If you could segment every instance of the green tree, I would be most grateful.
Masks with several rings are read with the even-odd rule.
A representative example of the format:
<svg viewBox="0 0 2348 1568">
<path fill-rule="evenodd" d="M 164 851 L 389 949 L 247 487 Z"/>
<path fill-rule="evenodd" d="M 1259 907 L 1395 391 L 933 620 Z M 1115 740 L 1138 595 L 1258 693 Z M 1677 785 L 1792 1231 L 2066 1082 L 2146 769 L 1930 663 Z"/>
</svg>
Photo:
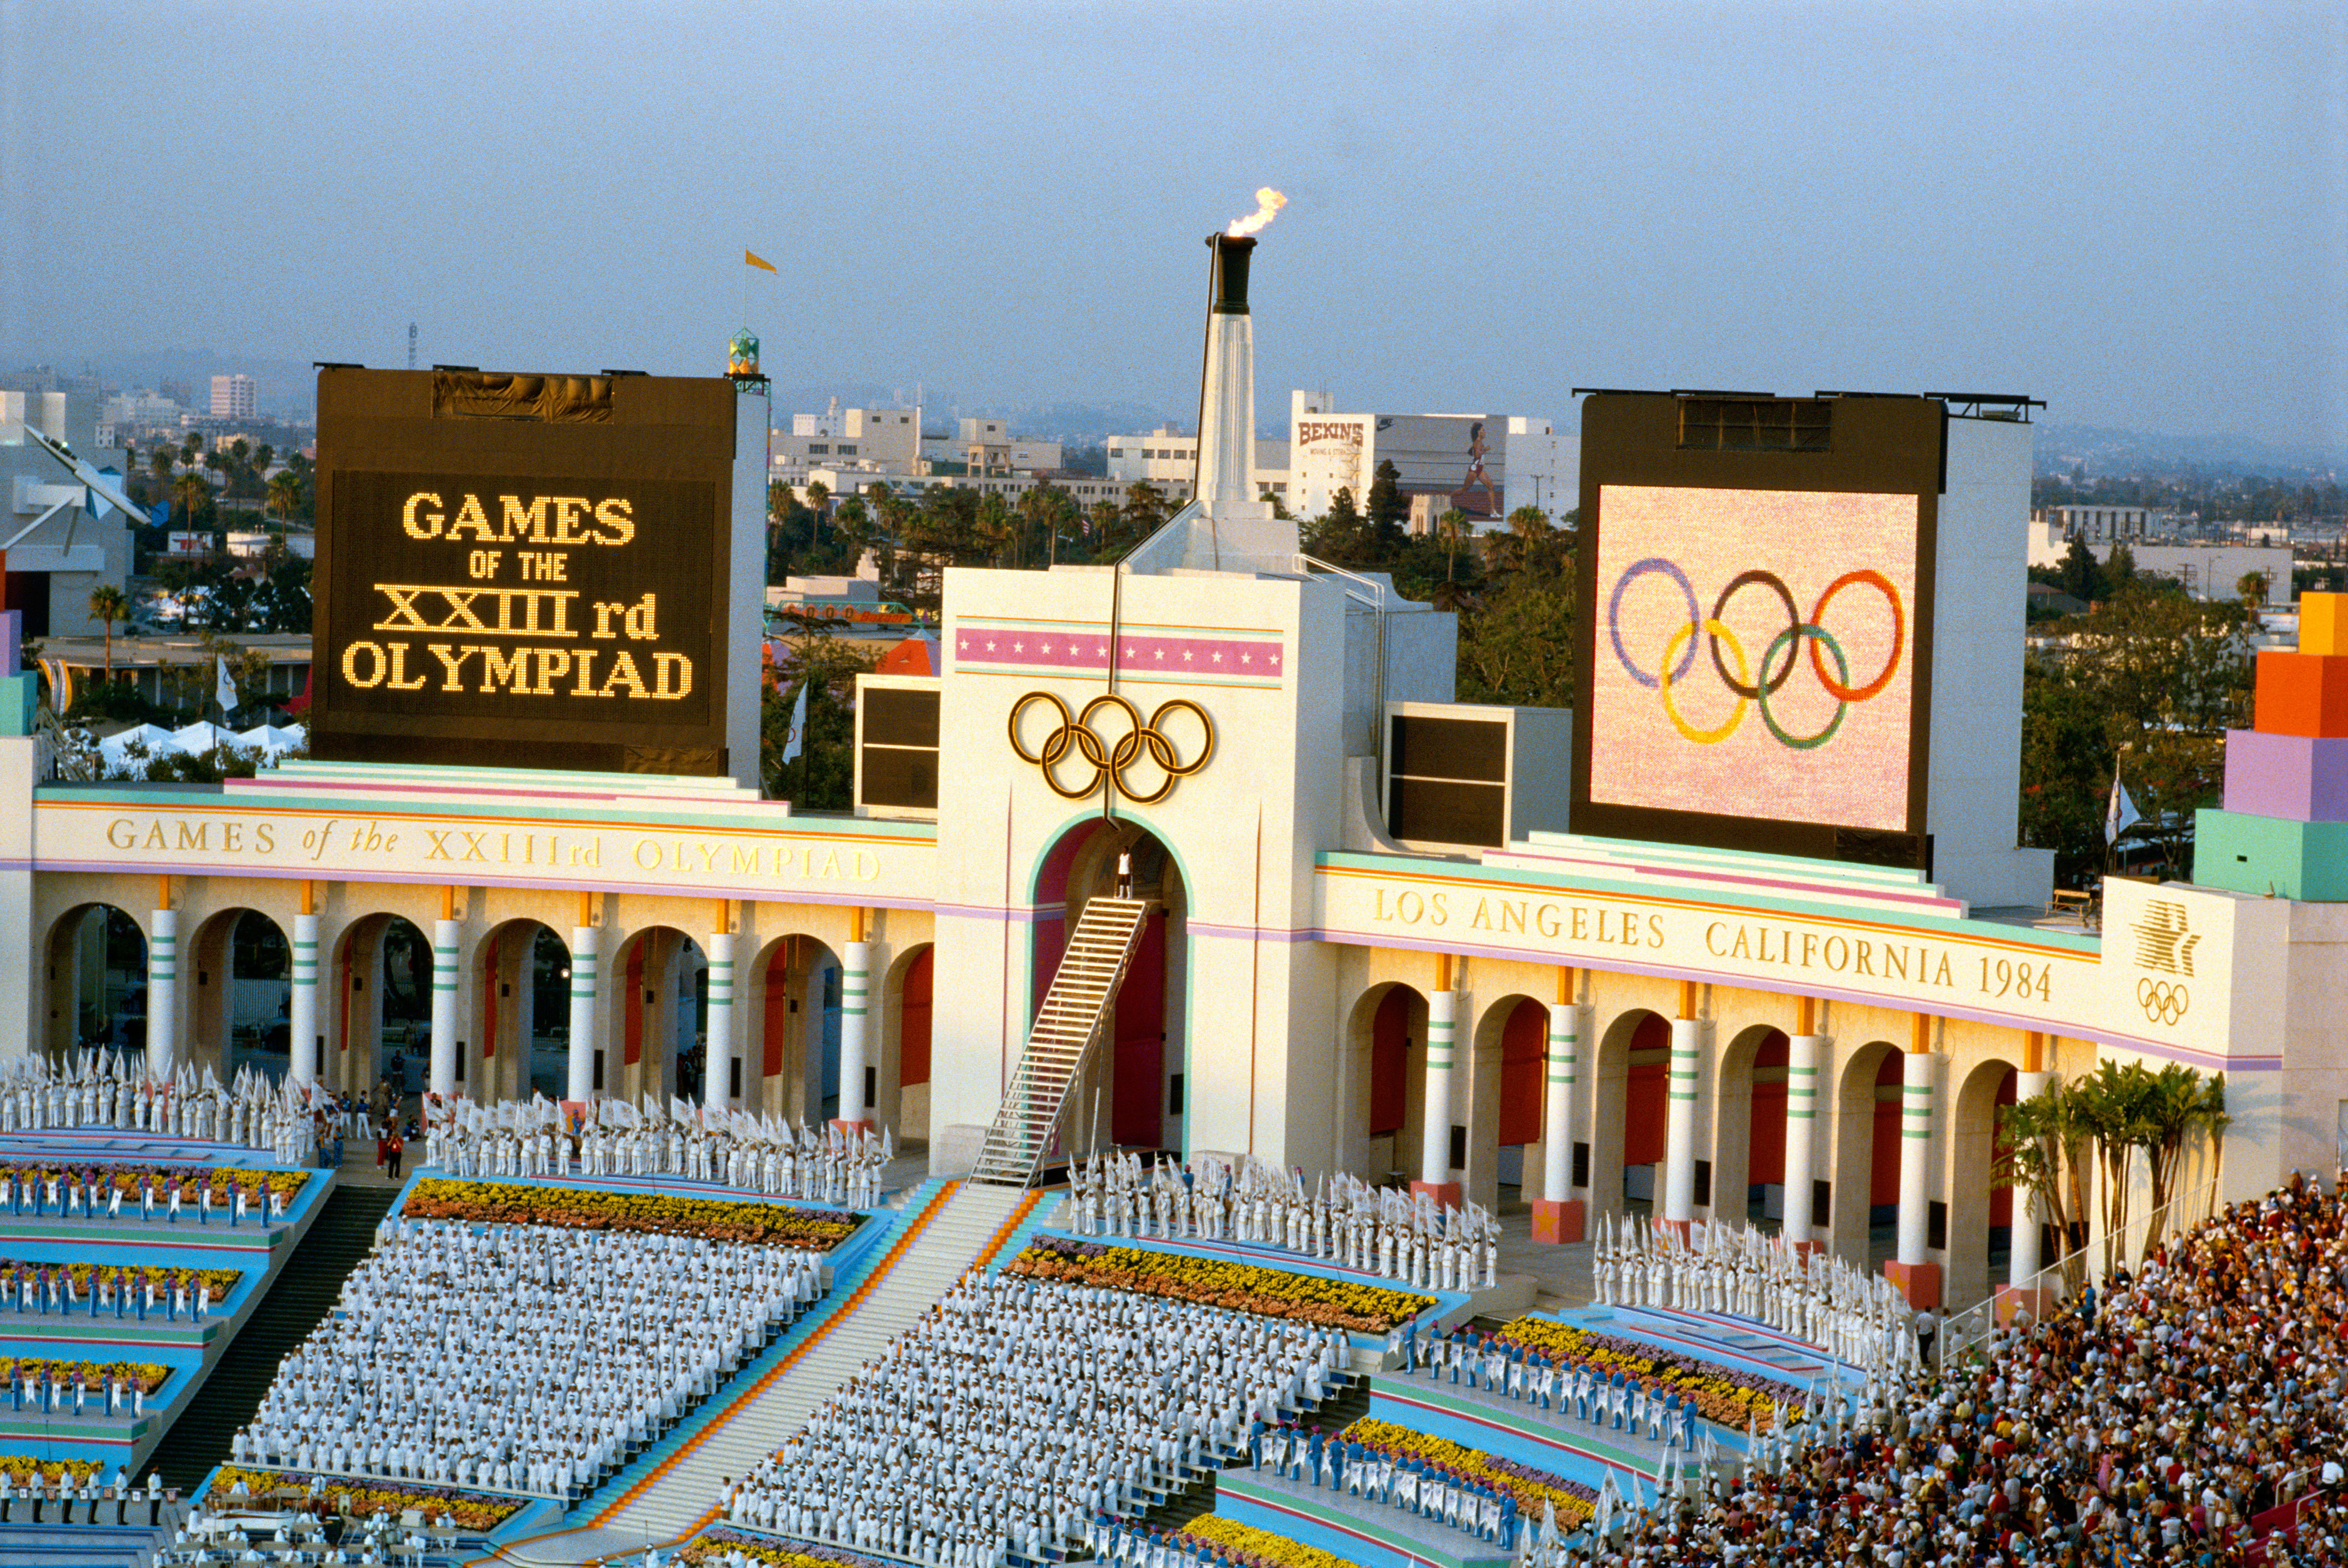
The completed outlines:
<svg viewBox="0 0 2348 1568">
<path fill-rule="evenodd" d="M 1364 507 L 1371 537 L 1371 547 L 1380 563 L 1393 560 L 1400 552 L 1406 537 L 1410 509 L 1409 500 L 1399 489 L 1400 471 L 1389 459 L 1378 462 Z"/>
<path fill-rule="evenodd" d="M 283 523 L 292 519 L 301 505 L 305 487 L 302 477 L 291 469 L 283 469 L 270 478 L 267 487 L 267 510 Z"/>
<path fill-rule="evenodd" d="M 1478 612 L 1462 618 L 1457 652 L 1457 694 L 1461 701 L 1547 707 L 1572 707 L 1574 701 L 1575 639 L 1575 585 L 1570 575 L 1544 581 L 1519 573 L 1488 596 Z"/>
<path fill-rule="evenodd" d="M 190 528 L 195 527 L 200 508 L 209 507 L 211 489 L 201 473 L 191 469 L 172 481 L 171 490 L 173 498 L 180 507 L 182 526 Z"/>
<path fill-rule="evenodd" d="M 1305 552 L 1336 565 L 1353 567 L 1373 565 L 1365 524 L 1350 489 L 1341 487 L 1334 494 L 1326 511 L 1303 531 Z"/>
<path fill-rule="evenodd" d="M 2058 872 L 2075 878 L 2093 871 L 2096 858 L 2081 856 L 2075 830 L 2084 822 L 2101 823 L 2115 762 L 2145 819 L 2135 830 L 2180 872 L 2189 861 L 2196 810 L 2215 803 L 2222 777 L 2224 731 L 2248 723 L 2253 674 L 2246 608 L 2239 600 L 2200 601 L 2140 576 L 2087 614 L 2060 624 L 2060 637 L 2025 665 L 2023 815 L 2050 834 L 2029 841 L 2058 851 Z M 2093 727 L 2101 730 L 2100 747 L 2086 739 Z"/>
<path fill-rule="evenodd" d="M 879 649 L 844 641 L 818 626 L 790 635 L 788 663 L 766 686 L 762 696 L 761 769 L 767 794 L 808 810 L 847 810 L 852 804 L 855 676 L 877 664 Z M 808 695 L 807 724 L 800 757 L 785 763 L 783 756 L 800 690 Z"/>
<path fill-rule="evenodd" d="M 105 650 L 104 658 L 105 678 L 109 685 L 112 681 L 111 642 L 115 623 L 128 619 L 131 611 L 131 603 L 122 589 L 111 584 L 100 584 L 90 593 L 88 608 L 91 616 L 100 620 L 104 627 Z"/>
</svg>

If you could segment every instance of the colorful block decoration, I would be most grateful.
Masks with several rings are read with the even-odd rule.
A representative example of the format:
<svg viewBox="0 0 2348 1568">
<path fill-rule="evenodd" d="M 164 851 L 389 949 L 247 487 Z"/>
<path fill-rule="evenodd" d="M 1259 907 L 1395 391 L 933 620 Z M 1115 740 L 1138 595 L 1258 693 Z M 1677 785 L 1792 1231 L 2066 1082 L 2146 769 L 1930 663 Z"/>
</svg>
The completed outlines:
<svg viewBox="0 0 2348 1568">
<path fill-rule="evenodd" d="M 2298 651 L 2261 651 L 2257 661 L 2253 730 L 2228 732 L 2223 807 L 2199 812 L 2194 878 L 2206 886 L 2316 902 L 2348 902 L 2348 593 L 2303 594 L 2300 606 L 2301 644 Z"/>
</svg>

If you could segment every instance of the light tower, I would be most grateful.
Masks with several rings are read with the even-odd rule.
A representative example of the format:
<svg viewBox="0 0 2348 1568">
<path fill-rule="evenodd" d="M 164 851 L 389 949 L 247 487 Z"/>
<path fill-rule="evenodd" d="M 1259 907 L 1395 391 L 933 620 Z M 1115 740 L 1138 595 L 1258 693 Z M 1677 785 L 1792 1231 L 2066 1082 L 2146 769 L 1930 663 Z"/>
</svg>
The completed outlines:
<svg viewBox="0 0 2348 1568">
<path fill-rule="evenodd" d="M 410 322 L 407 330 L 407 368 L 412 371 L 417 367 L 418 328 L 415 322 Z"/>
</svg>

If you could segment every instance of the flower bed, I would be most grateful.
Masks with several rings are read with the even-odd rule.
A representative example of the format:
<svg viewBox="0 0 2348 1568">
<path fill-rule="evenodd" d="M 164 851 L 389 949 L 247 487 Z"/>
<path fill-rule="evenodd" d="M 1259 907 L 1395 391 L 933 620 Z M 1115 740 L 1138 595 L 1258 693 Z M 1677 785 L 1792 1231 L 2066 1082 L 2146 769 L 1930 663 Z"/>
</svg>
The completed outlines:
<svg viewBox="0 0 2348 1568">
<path fill-rule="evenodd" d="M 479 1223 L 533 1224 L 580 1229 L 695 1236 L 714 1240 L 829 1251 L 854 1233 L 862 1217 L 850 1212 L 794 1208 L 786 1204 L 434 1178 L 418 1181 L 406 1200 L 404 1212 L 414 1218 L 449 1219 Z"/>
<path fill-rule="evenodd" d="M 751 1561 L 788 1568 L 901 1568 L 898 1563 L 819 1542 L 778 1540 L 719 1525 L 695 1537 L 678 1550 L 674 1561 L 681 1568 L 715 1568 L 730 1563 L 732 1553 L 738 1552 Z"/>
<path fill-rule="evenodd" d="M 1784 1408 L 1800 1406 L 1805 1392 L 1790 1384 L 1756 1374 L 1725 1368 L 1631 1338 L 1596 1333 L 1555 1321 L 1528 1315 L 1512 1321 L 1500 1331 L 1499 1339 L 1541 1352 L 1553 1361 L 1590 1365 L 1609 1374 L 1619 1368 L 1644 1382 L 1652 1393 L 1675 1387 L 1684 1398 L 1694 1398 L 1701 1417 L 1739 1431 L 1756 1421 L 1762 1430 L 1775 1427 Z"/>
<path fill-rule="evenodd" d="M 442 1514 L 461 1532 L 486 1534 L 527 1506 L 526 1499 L 369 1478 L 321 1474 L 315 1476 L 328 1502 L 352 1517 L 366 1518 L 380 1510 L 395 1518 L 410 1509 Z M 313 1477 L 309 1473 L 225 1464 L 215 1470 L 210 1497 L 213 1506 L 224 1506 L 231 1490 L 242 1479 L 254 1502 L 276 1498 L 293 1504 L 307 1495 Z"/>
<path fill-rule="evenodd" d="M 143 1181 L 152 1181 L 159 1208 L 166 1202 L 170 1186 L 179 1185 L 184 1205 L 197 1205 L 201 1188 L 211 1186 L 216 1206 L 228 1204 L 232 1190 L 242 1189 L 250 1204 L 257 1203 L 263 1182 L 290 1205 L 309 1179 L 305 1171 L 290 1169 L 73 1162 L 15 1162 L 0 1165 L 0 1185 L 9 1179 L 32 1186 L 37 1195 L 46 1198 L 45 1184 L 53 1178 L 85 1188 L 92 1181 L 124 1192 L 125 1212 L 133 1212 Z"/>
<path fill-rule="evenodd" d="M 0 1357 L 0 1392 L 22 1375 L 30 1374 L 37 1384 L 45 1371 L 55 1371 L 60 1386 L 69 1386 L 77 1373 L 84 1376 L 92 1388 L 101 1390 L 107 1375 L 128 1378 L 150 1396 L 171 1377 L 171 1368 L 165 1365 L 139 1362 L 92 1362 Z"/>
<path fill-rule="evenodd" d="M 1038 1237 L 1007 1266 L 1011 1273 L 1210 1305 L 1273 1317 L 1380 1335 L 1438 1305 L 1434 1297 L 1173 1252 L 1117 1246 L 1061 1237 Z"/>
<path fill-rule="evenodd" d="M 0 1456 L 0 1479 L 33 1479 L 45 1483 L 64 1475 L 67 1484 L 77 1486 L 84 1480 L 105 1470 L 107 1467 L 102 1461 L 84 1460 L 35 1459 L 23 1456 Z"/>
<path fill-rule="evenodd" d="M 230 1269 L 107 1265 L 75 1261 L 63 1265 L 73 1280 L 77 1295 L 86 1299 L 91 1287 L 92 1275 L 97 1274 L 120 1286 L 127 1284 L 135 1290 L 151 1280 L 157 1288 L 159 1301 L 175 1285 L 185 1284 L 191 1296 L 200 1284 L 210 1284 L 213 1301 L 223 1301 L 242 1279 L 242 1270 Z M 12 1281 L 18 1270 L 56 1269 L 57 1264 L 0 1259 L 0 1279 Z"/>
<path fill-rule="evenodd" d="M 1337 1433 L 1338 1439 L 1358 1442 L 1398 1459 L 1416 1458 L 1514 1496 L 1521 1514 L 1539 1521 L 1544 1502 L 1554 1505 L 1560 1524 L 1578 1523 L 1594 1512 L 1597 1490 L 1569 1478 L 1366 1416 L 1353 1422 Z"/>
<path fill-rule="evenodd" d="M 1277 1534 L 1210 1513 L 1196 1518 L 1171 1534 L 1171 1540 L 1199 1553 L 1213 1555 L 1241 1564 L 1243 1568 L 1354 1568 L 1354 1564 L 1331 1553 Z"/>
</svg>

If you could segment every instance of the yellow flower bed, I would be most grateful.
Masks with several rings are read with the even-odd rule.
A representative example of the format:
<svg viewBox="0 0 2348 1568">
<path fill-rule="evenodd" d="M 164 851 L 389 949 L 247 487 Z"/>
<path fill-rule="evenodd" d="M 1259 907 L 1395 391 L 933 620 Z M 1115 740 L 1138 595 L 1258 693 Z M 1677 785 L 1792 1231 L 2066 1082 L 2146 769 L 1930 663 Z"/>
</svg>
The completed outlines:
<svg viewBox="0 0 2348 1568">
<path fill-rule="evenodd" d="M 1583 1330 L 1550 1319 L 1524 1315 L 1502 1327 L 1500 1337 L 1536 1349 L 1553 1361 L 1586 1363 L 1609 1374 L 1617 1367 L 1643 1381 L 1654 1395 L 1676 1387 L 1684 1399 L 1693 1398 L 1702 1418 L 1739 1431 L 1756 1422 L 1759 1429 L 1767 1430 L 1777 1424 L 1781 1405 L 1766 1392 L 1742 1385 L 1725 1377 L 1715 1377 L 1690 1369 L 1677 1358 L 1661 1352 L 1652 1357 L 1599 1343 Z"/>
<path fill-rule="evenodd" d="M 715 1240 L 829 1251 L 854 1233 L 862 1221 L 857 1214 L 839 1211 L 799 1209 L 778 1203 L 432 1178 L 418 1181 L 406 1199 L 404 1212 L 410 1217 L 694 1236 Z"/>
<path fill-rule="evenodd" d="M 35 1459 L 23 1456 L 0 1456 L 0 1476 L 20 1479 L 34 1478 L 45 1482 L 58 1477 L 61 1472 L 70 1478 L 69 1484 L 77 1486 L 85 1480 L 108 1469 L 103 1462 L 85 1460 Z"/>
<path fill-rule="evenodd" d="M 1007 1267 L 1014 1274 L 1183 1300 L 1275 1317 L 1380 1336 L 1437 1305 L 1433 1297 L 1190 1254 L 1047 1237 L 1033 1242 Z"/>
<path fill-rule="evenodd" d="M 139 1362 L 91 1362 L 0 1357 L 0 1393 L 20 1375 L 30 1374 L 37 1383 L 45 1371 L 55 1370 L 60 1386 L 69 1386 L 77 1373 L 83 1376 L 102 1400 L 103 1381 L 108 1374 L 131 1380 L 151 1395 L 171 1376 L 171 1368 L 164 1365 Z"/>
<path fill-rule="evenodd" d="M 1339 1439 L 1361 1442 L 1398 1455 L 1421 1459 L 1469 1477 L 1515 1497 L 1521 1514 L 1539 1522 L 1544 1501 L 1554 1505 L 1560 1524 L 1578 1523 L 1594 1514 L 1594 1501 L 1577 1493 L 1518 1473 L 1506 1462 L 1449 1440 L 1370 1418 L 1361 1418 L 1338 1432 Z"/>
<path fill-rule="evenodd" d="M 1190 1520 L 1178 1533 L 1224 1549 L 1226 1554 L 1235 1554 L 1251 1568 L 1355 1568 L 1352 1563 L 1325 1551 L 1211 1513 Z"/>
<path fill-rule="evenodd" d="M 525 1507 L 524 1500 L 373 1479 L 320 1475 L 325 1501 L 354 1517 L 366 1519 L 380 1510 L 396 1519 L 410 1509 L 444 1516 L 462 1532 L 485 1534 Z M 211 1499 L 214 1506 L 223 1506 L 235 1483 L 242 1479 L 254 1501 L 276 1498 L 292 1504 L 307 1496 L 310 1480 L 307 1474 L 222 1464 L 214 1473 Z"/>
<path fill-rule="evenodd" d="M 726 1568 L 736 1552 L 752 1562 L 781 1568 L 841 1568 L 845 1565 L 870 1564 L 870 1568 L 890 1568 L 886 1561 L 830 1545 L 795 1542 L 764 1538 L 721 1526 L 684 1544 L 673 1560 L 678 1568 Z"/>
</svg>

